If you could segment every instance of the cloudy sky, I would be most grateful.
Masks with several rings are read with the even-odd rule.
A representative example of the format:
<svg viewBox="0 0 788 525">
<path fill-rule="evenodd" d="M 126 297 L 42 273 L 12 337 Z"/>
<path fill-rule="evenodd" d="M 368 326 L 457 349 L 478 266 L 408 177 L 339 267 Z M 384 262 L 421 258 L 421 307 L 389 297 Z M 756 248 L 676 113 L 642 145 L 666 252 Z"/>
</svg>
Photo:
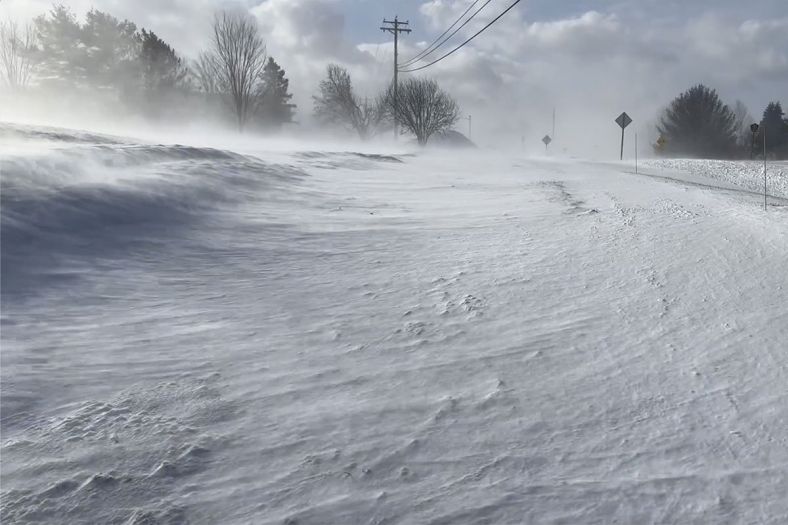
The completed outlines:
<svg viewBox="0 0 788 525">
<path fill-rule="evenodd" d="M 608 150 L 617 133 L 612 119 L 625 109 L 636 121 L 632 128 L 648 139 L 656 113 L 678 93 L 699 81 L 715 88 L 729 104 L 740 98 L 756 117 L 770 99 L 788 104 L 788 0 L 523 0 L 511 12 L 461 51 L 418 74 L 434 77 L 459 100 L 465 113 L 473 115 L 475 139 L 518 142 L 524 134 L 529 145 L 549 130 L 553 106 L 557 112 L 557 139 L 568 148 L 583 146 L 586 152 Z M 71 0 L 64 1 L 80 16 L 91 6 L 152 29 L 188 57 L 194 57 L 205 45 L 213 12 L 221 8 L 246 8 L 258 19 L 270 52 L 287 71 L 303 120 L 311 113 L 311 96 L 328 62 L 337 62 L 349 68 L 360 93 L 372 96 L 391 79 L 393 47 L 391 36 L 378 30 L 382 17 L 408 19 L 414 32 L 401 39 L 401 59 L 410 58 L 451 24 L 472 0 Z M 22 19 L 46 11 L 50 0 L 0 0 L 2 15 Z M 479 16 L 454 38 L 470 35 L 508 6 L 514 0 L 492 0 Z"/>
</svg>

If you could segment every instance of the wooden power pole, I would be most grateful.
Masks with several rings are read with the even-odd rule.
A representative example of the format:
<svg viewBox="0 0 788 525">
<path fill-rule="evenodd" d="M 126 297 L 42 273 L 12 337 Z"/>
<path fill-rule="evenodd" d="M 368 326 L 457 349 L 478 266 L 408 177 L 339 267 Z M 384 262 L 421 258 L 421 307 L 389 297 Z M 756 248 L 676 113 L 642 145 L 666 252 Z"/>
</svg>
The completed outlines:
<svg viewBox="0 0 788 525">
<path fill-rule="evenodd" d="M 385 32 L 393 33 L 394 37 L 394 75 L 393 86 L 394 102 L 395 108 L 398 103 L 398 37 L 399 33 L 410 33 L 411 29 L 405 28 L 400 26 L 408 26 L 409 21 L 401 22 L 396 15 L 393 21 L 383 20 L 383 26 L 379 28 Z M 398 127 L 395 114 L 394 130 L 395 136 L 395 141 L 398 137 Z"/>
</svg>

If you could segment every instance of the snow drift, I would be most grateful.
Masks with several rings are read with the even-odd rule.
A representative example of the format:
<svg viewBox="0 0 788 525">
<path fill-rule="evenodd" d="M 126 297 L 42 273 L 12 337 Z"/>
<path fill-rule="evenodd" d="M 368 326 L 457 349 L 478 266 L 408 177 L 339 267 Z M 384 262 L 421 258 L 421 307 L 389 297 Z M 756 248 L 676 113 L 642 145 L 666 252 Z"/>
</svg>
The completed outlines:
<svg viewBox="0 0 788 525">
<path fill-rule="evenodd" d="M 2 520 L 17 523 L 548 523 L 673 522 L 780 523 L 788 520 L 788 371 L 786 367 L 788 215 L 785 199 L 775 198 L 764 213 L 760 196 L 700 175 L 637 176 L 621 165 L 474 152 L 410 155 L 294 148 L 178 146 L 64 130 L 8 127 L 2 139 Z"/>
</svg>

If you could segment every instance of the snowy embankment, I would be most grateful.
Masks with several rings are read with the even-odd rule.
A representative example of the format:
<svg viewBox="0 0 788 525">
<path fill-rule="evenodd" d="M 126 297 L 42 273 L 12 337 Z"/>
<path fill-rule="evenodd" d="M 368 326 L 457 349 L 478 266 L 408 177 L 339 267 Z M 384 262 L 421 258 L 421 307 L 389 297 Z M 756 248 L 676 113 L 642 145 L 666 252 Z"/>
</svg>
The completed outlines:
<svg viewBox="0 0 788 525">
<path fill-rule="evenodd" d="M 764 187 L 764 166 L 763 161 L 738 161 L 695 159 L 652 159 L 643 161 L 642 166 L 647 169 L 659 170 L 655 173 L 674 172 L 680 172 L 715 180 L 762 194 Z M 768 161 L 767 166 L 767 194 L 777 197 L 788 198 L 788 161 Z"/>
<path fill-rule="evenodd" d="M 2 523 L 232 524 L 417 523 L 787 523 L 788 487 L 788 206 L 762 211 L 760 196 L 691 181 L 634 175 L 620 165 L 483 153 L 406 155 L 299 148 L 270 150 L 160 145 L 75 132 L 22 129 L 0 134 L 2 298 L 2 510 Z"/>
</svg>

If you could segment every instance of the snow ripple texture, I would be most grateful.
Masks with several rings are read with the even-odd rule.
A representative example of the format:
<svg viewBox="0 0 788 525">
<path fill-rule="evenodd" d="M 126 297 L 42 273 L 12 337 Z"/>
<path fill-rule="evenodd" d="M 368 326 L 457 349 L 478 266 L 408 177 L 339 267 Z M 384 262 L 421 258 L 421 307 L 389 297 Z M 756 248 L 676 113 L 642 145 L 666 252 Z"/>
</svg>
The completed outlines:
<svg viewBox="0 0 788 525">
<path fill-rule="evenodd" d="M 317 146 L 282 148 L 172 146 L 73 130 L 1 125 L 2 299 L 2 489 L 2 523 L 226 524 L 415 523 L 787 523 L 788 519 L 788 299 L 788 202 L 776 195 L 765 213 L 759 196 L 688 171 L 671 170 L 671 177 L 636 176 L 620 165 L 478 152 L 443 154 L 376 150 L 330 151 Z"/>
</svg>

